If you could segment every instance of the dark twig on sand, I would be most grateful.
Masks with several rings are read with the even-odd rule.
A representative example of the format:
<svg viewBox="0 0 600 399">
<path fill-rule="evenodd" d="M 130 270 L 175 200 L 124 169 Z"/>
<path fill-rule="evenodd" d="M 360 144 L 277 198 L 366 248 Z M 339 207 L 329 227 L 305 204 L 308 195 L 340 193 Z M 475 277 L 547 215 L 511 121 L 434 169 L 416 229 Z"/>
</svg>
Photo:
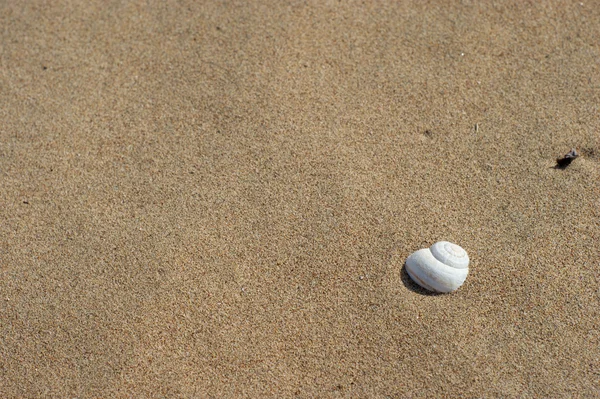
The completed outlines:
<svg viewBox="0 0 600 399">
<path fill-rule="evenodd" d="M 556 168 L 560 169 L 564 169 L 571 164 L 571 162 L 579 156 L 579 155 L 574 147 L 572 150 L 563 157 L 556 160 L 557 163 Z"/>
</svg>

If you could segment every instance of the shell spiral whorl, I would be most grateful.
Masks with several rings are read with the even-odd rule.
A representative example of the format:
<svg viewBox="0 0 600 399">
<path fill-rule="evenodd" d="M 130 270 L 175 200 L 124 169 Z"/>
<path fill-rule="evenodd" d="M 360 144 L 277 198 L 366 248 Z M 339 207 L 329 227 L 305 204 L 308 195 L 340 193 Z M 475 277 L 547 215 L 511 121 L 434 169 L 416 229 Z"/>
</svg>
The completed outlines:
<svg viewBox="0 0 600 399">
<path fill-rule="evenodd" d="M 468 274 L 469 257 L 466 251 L 458 245 L 445 241 L 435 242 L 430 248 L 422 249 L 411 254 L 406 261 L 406 270 L 410 277 L 418 284 L 424 288 L 431 291 L 445 293 L 451 292 L 459 288 L 464 282 Z"/>
</svg>

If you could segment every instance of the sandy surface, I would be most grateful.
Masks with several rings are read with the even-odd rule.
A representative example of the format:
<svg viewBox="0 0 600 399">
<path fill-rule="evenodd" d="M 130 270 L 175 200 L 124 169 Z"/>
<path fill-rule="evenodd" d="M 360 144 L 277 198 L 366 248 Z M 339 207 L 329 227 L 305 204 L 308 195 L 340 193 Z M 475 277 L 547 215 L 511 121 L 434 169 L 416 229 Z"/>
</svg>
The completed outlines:
<svg viewBox="0 0 600 399">
<path fill-rule="evenodd" d="M 201 1 L 138 2 L 70 1 L 0 2 L 0 387 L 3 397 L 393 398 L 444 397 L 600 397 L 600 2 L 594 1 L 512 3 L 464 1 L 452 7 L 443 2 Z M 464 246 L 473 261 L 466 285 L 452 295 L 428 296 L 410 283 L 401 267 L 409 254 L 442 239 Z M 554 169 L 555 160 L 575 146 L 582 154 L 567 169 Z"/>
</svg>

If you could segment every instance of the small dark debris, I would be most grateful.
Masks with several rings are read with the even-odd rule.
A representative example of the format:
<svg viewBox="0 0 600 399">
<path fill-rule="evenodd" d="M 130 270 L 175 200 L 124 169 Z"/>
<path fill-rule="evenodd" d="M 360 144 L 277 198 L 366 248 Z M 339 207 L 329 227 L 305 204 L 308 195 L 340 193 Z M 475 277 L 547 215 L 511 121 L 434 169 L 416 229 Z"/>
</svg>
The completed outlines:
<svg viewBox="0 0 600 399">
<path fill-rule="evenodd" d="M 219 31 L 223 30 L 222 29 L 220 26 L 216 26 L 216 30 Z"/>
<path fill-rule="evenodd" d="M 434 133 L 433 132 L 432 130 L 428 129 L 423 133 L 426 137 L 432 138 Z"/>
<path fill-rule="evenodd" d="M 23 201 L 24 204 L 29 204 L 29 202 L 27 201 Z"/>
<path fill-rule="evenodd" d="M 566 154 L 563 158 L 559 158 L 556 160 L 557 164 L 555 168 L 560 169 L 564 169 L 572 163 L 572 161 L 576 159 L 579 155 L 574 147 L 570 152 Z"/>
<path fill-rule="evenodd" d="M 42 66 L 43 70 L 47 70 L 49 68 L 46 66 Z"/>
</svg>

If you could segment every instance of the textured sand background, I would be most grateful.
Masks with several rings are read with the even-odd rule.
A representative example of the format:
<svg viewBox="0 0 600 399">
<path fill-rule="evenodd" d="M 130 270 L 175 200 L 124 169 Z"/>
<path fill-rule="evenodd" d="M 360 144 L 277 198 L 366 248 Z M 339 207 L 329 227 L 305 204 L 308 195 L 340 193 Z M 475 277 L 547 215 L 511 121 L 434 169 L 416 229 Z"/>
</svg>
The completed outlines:
<svg viewBox="0 0 600 399">
<path fill-rule="evenodd" d="M 430 397 L 600 397 L 600 1 L 555 2 L 459 2 L 252 1 L 110 1 L 0 1 L 0 391 L 3 397 L 393 398 Z M 430 296 L 411 285 L 401 267 L 409 253 L 444 238 L 468 250 L 473 263 L 466 284 L 453 295 Z M 565 170 L 554 169 L 555 159 L 575 146 L 583 155 Z"/>
</svg>

